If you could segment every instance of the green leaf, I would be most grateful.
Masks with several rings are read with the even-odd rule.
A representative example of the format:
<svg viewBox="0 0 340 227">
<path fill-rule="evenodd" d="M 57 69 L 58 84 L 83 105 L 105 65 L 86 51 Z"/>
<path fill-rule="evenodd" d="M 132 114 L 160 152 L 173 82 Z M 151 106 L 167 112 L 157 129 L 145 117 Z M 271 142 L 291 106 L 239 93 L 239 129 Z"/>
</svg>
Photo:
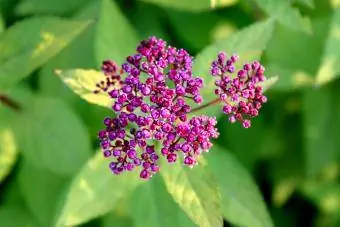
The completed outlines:
<svg viewBox="0 0 340 227">
<path fill-rule="evenodd" d="M 10 173 L 18 157 L 18 151 L 13 131 L 10 127 L 3 122 L 0 122 L 0 184 L 3 179 Z M 4 115 L 0 112 L 0 117 L 1 119 L 5 119 L 7 120 Z"/>
<path fill-rule="evenodd" d="M 296 0 L 296 1 L 306 5 L 307 6 L 311 8 L 314 8 L 315 7 L 314 0 Z"/>
<path fill-rule="evenodd" d="M 31 216 L 26 208 L 18 206 L 7 205 L 5 206 L 0 207 L 0 226 L 21 227 L 37 227 L 37 223 L 35 221 Z"/>
<path fill-rule="evenodd" d="M 203 166 L 198 166 L 194 169 L 190 169 L 178 163 L 169 165 L 165 160 L 160 172 L 162 176 L 167 189 L 175 201 L 190 218 L 199 226 L 214 227 L 223 226 L 223 222 L 220 207 L 220 198 L 216 186 L 215 181 Z"/>
<path fill-rule="evenodd" d="M 60 0 L 56 1 L 52 0 L 22 0 L 24 1 L 20 1 L 16 8 L 16 10 L 17 14 L 21 15 L 42 14 L 63 14 L 71 12 L 75 10 L 90 1 L 91 0 L 75 0 L 71 1 L 65 0 Z"/>
<path fill-rule="evenodd" d="M 108 166 L 110 161 L 104 158 L 101 152 L 98 152 L 84 167 L 75 178 L 66 197 L 65 203 L 62 208 L 62 211 L 58 219 L 57 226 L 65 226 L 78 225 L 94 218 L 105 214 L 112 210 L 117 206 L 121 200 L 129 196 L 142 181 L 141 180 L 136 172 L 127 172 L 117 176 L 112 174 Z"/>
<path fill-rule="evenodd" d="M 131 215 L 134 221 L 134 227 L 142 227 L 146 226 L 151 227 L 159 227 L 157 226 L 170 227 L 177 226 L 194 227 L 196 226 L 184 213 L 181 209 L 173 200 L 170 195 L 166 190 L 165 186 L 160 177 L 161 176 L 157 174 L 147 183 L 140 186 L 135 192 L 130 202 L 131 206 Z M 145 204 L 148 204 L 147 209 L 145 209 Z"/>
<path fill-rule="evenodd" d="M 309 33 L 311 33 L 312 29 L 310 19 L 302 16 L 298 9 L 293 8 L 291 5 L 291 1 L 283 0 L 256 0 L 256 1 L 261 9 L 265 11 L 268 15 L 276 19 L 281 24 L 296 31 L 303 31 Z"/>
<path fill-rule="evenodd" d="M 326 38 L 325 49 L 322 58 L 321 64 L 317 73 L 315 82 L 318 86 L 329 82 L 333 80 L 339 76 L 340 70 L 340 37 L 339 33 L 340 19 L 340 9 L 336 9 L 333 14 L 327 39 Z"/>
<path fill-rule="evenodd" d="M 43 226 L 53 226 L 57 205 L 57 202 L 60 198 L 63 190 L 67 182 L 67 180 L 50 172 L 46 170 L 37 168 L 25 160 L 23 161 L 20 169 L 19 176 L 19 185 L 21 192 L 28 207 L 32 213 L 40 223 L 42 227 Z"/>
<path fill-rule="evenodd" d="M 126 59 L 126 57 L 134 53 L 138 42 L 138 37 L 136 33 L 132 27 L 119 9 L 115 2 L 108 0 L 101 0 L 101 12 L 99 15 L 98 23 L 96 28 L 95 39 L 95 54 L 98 65 L 101 65 L 103 60 L 111 59 L 115 61 L 119 64 L 123 63 Z"/>
<path fill-rule="evenodd" d="M 15 84 L 28 75 L 55 55 L 68 45 L 68 44 L 89 25 L 89 21 L 73 21 L 51 17 L 37 17 L 27 19 L 12 26 L 10 28 L 0 35 L 0 89 L 5 89 Z"/>
<path fill-rule="evenodd" d="M 325 88 L 309 90 L 304 93 L 303 100 L 303 107 L 304 131 L 306 174 L 311 177 L 319 174 L 330 164 L 335 163 L 338 156 L 337 152 L 338 148 L 337 148 L 335 135 L 332 127 L 337 127 L 334 121 L 337 118 L 333 118 L 333 113 L 332 109 L 334 105 L 332 102 L 332 93 L 330 87 L 323 87 Z"/>
<path fill-rule="evenodd" d="M 17 117 L 15 127 L 15 133 L 24 155 L 28 161 L 38 167 L 47 169 L 57 174 L 66 175 L 71 175 L 75 173 L 89 157 L 91 152 L 91 146 L 87 130 L 77 115 L 65 103 L 58 99 L 53 98 L 35 97 L 31 102 L 29 107 L 21 115 Z"/>
<path fill-rule="evenodd" d="M 131 218 L 123 215 L 121 215 L 115 212 L 114 214 L 113 212 L 103 217 L 102 222 L 102 227 L 113 227 L 111 226 L 118 227 L 131 227 L 133 226 Z"/>
<path fill-rule="evenodd" d="M 215 78 L 211 76 L 209 71 L 211 62 L 217 57 L 218 52 L 224 51 L 230 54 L 237 53 L 240 57 L 239 63 L 236 65 L 239 66 L 244 63 L 259 59 L 269 40 L 274 27 L 274 21 L 270 19 L 263 22 L 256 23 L 213 44 L 204 49 L 201 53 L 198 54 L 194 63 L 194 73 L 204 78 L 205 83 L 205 87 L 203 88 L 201 93 L 206 101 L 206 103 L 216 98 L 216 96 L 213 91 L 214 87 Z M 210 107 L 207 113 L 212 116 L 218 116 L 220 113 L 220 108 L 217 104 L 216 106 Z M 195 114 L 206 113 L 206 109 L 204 112 L 195 112 Z M 250 40 L 249 37 L 253 37 Z"/>
<path fill-rule="evenodd" d="M 216 8 L 229 6 L 234 4 L 239 0 L 202 0 L 198 1 L 194 0 L 188 0 L 184 1 L 180 0 L 142 0 L 149 3 L 156 4 L 162 7 L 166 7 L 183 10 L 188 11 L 205 11 L 210 10 Z"/>
<path fill-rule="evenodd" d="M 91 103 L 106 107 L 111 109 L 112 104 L 112 100 L 107 93 L 102 92 L 98 94 L 94 94 L 95 89 L 97 91 L 96 84 L 105 78 L 104 74 L 101 72 L 93 70 L 77 69 L 74 69 L 65 71 L 57 70 L 56 73 L 68 87 L 72 90 L 78 95 L 87 101 Z"/>
<path fill-rule="evenodd" d="M 258 189 L 248 173 L 231 154 L 225 151 L 221 147 L 214 145 L 210 152 L 206 157 L 208 162 L 208 166 L 212 170 L 213 174 L 217 181 L 218 186 L 220 190 L 221 198 L 222 212 L 225 218 L 232 223 L 242 226 L 263 227 L 273 226 L 273 224 L 267 210 L 261 195 Z"/>
</svg>

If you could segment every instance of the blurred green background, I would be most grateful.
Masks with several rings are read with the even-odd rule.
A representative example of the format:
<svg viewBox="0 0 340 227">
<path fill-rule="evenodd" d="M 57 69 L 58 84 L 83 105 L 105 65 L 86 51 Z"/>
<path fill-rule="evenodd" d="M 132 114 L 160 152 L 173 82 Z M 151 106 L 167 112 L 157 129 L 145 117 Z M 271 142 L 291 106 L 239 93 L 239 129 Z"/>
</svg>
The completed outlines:
<svg viewBox="0 0 340 227">
<path fill-rule="evenodd" d="M 108 172 L 106 164 L 101 164 L 101 156 L 91 158 L 98 150 L 97 132 L 102 126 L 103 117 L 112 115 L 110 110 L 87 102 L 67 87 L 53 71 L 78 68 L 99 70 L 102 60 L 109 59 L 122 63 L 127 55 L 132 54 L 138 41 L 154 35 L 164 39 L 171 45 L 186 49 L 194 56 L 198 56 L 194 68 L 196 73 L 206 78 L 210 63 L 217 51 L 239 52 L 241 61 L 259 59 L 266 69 L 266 77 L 279 76 L 279 80 L 266 92 L 269 100 L 250 129 L 245 130 L 238 124 L 230 125 L 227 118 L 218 113 L 220 137 L 215 143 L 219 148 L 233 154 L 236 162 L 252 176 L 264 200 L 274 225 L 280 227 L 308 226 L 323 227 L 339 227 L 340 221 L 340 81 L 337 77 L 340 73 L 340 1 L 334 0 L 115 0 L 0 0 L 0 97 L 8 97 L 20 106 L 20 111 L 5 105 L 6 101 L 0 102 L 0 227 L 45 226 L 110 226 L 195 226 L 188 216 L 192 218 L 195 214 L 182 212 L 168 195 L 159 177 L 153 179 L 156 188 L 147 189 L 149 182 L 137 188 L 138 193 L 133 190 L 139 183 L 128 178 L 115 178 L 110 174 L 98 178 L 101 172 Z M 224 226 L 272 226 L 249 221 L 242 222 L 243 216 L 237 216 L 233 203 L 228 211 L 223 211 Z M 245 187 L 235 179 L 230 179 L 230 184 L 236 184 L 236 190 L 257 190 Z M 225 169 L 221 168 L 227 187 L 230 173 L 227 162 Z M 244 208 L 255 220 L 258 216 Z M 203 194 L 204 198 L 209 199 L 211 194 Z M 205 156 L 215 156 L 213 151 Z"/>
</svg>

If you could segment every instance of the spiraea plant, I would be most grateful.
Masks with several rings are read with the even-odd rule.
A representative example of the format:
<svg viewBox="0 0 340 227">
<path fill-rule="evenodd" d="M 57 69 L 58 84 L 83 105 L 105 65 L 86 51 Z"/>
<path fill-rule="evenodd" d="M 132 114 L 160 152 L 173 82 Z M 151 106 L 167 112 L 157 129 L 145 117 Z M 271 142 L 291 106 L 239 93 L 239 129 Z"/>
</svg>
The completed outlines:
<svg viewBox="0 0 340 227">
<path fill-rule="evenodd" d="M 210 71 L 212 76 L 217 78 L 215 82 L 216 89 L 211 91 L 218 95 L 217 99 L 208 101 L 202 106 L 203 98 L 199 92 L 204 86 L 204 82 L 200 75 L 193 75 L 192 64 L 194 59 L 185 49 L 178 49 L 167 44 L 164 40 L 155 37 L 151 37 L 141 42 L 136 49 L 137 53 L 127 57 L 125 62 L 120 66 L 110 60 L 104 60 L 102 67 L 105 78 L 97 84 L 96 94 L 104 92 L 112 99 L 112 109 L 116 116 L 104 118 L 104 129 L 100 131 L 98 135 L 104 157 L 112 160 L 109 165 L 110 170 L 115 174 L 120 174 L 125 171 L 132 171 L 136 168 L 140 169 L 140 178 L 147 179 L 160 170 L 159 159 L 164 158 L 170 163 L 179 161 L 190 167 L 196 166 L 198 157 L 203 152 L 208 152 L 213 145 L 211 141 L 219 136 L 216 126 L 217 122 L 215 117 L 201 115 L 195 116 L 195 111 L 217 104 L 221 105 L 221 111 L 229 116 L 230 123 L 241 122 L 244 128 L 249 128 L 251 124 L 251 119 L 257 116 L 262 106 L 267 100 L 259 83 L 267 80 L 264 75 L 265 69 L 258 61 L 245 64 L 238 72 L 234 65 L 239 58 L 236 54 L 228 57 L 224 52 L 218 53 L 217 59 L 212 62 Z M 155 144 L 159 144 L 159 151 L 155 149 Z"/>
</svg>

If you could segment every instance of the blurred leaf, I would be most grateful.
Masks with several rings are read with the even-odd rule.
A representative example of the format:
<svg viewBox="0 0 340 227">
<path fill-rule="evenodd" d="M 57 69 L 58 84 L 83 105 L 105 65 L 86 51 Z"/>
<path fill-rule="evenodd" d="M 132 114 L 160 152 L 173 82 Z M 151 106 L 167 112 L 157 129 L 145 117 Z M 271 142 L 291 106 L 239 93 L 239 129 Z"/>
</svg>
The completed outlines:
<svg viewBox="0 0 340 227">
<path fill-rule="evenodd" d="M 174 30 L 179 38 L 188 46 L 193 48 L 198 51 L 204 48 L 206 45 L 219 40 L 220 39 L 225 38 L 237 30 L 236 26 L 228 20 L 225 19 L 212 12 L 198 13 L 175 11 L 177 10 L 166 10 L 167 14 L 170 21 L 173 26 Z M 220 34 L 216 34 L 218 31 Z M 199 24 L 199 26 L 196 25 Z"/>
<path fill-rule="evenodd" d="M 76 37 L 74 41 L 48 62 L 39 72 L 39 86 L 40 90 L 43 94 L 48 96 L 59 97 L 71 104 L 77 111 L 87 125 L 92 138 L 93 137 L 97 137 L 97 132 L 102 126 L 102 119 L 112 113 L 110 110 L 99 106 L 90 104 L 83 100 L 61 81 L 59 77 L 55 76 L 54 71 L 56 69 L 66 70 L 76 68 L 84 68 L 92 69 L 96 67 L 96 63 L 94 53 L 94 46 L 95 24 L 93 24 L 80 35 Z M 84 6 L 73 18 L 75 20 L 85 20 L 89 19 L 96 20 L 100 12 L 100 1 L 92 1 L 91 3 Z"/>
<path fill-rule="evenodd" d="M 0 226 L 9 227 L 37 227 L 37 224 L 31 216 L 28 211 L 28 210 L 23 207 L 7 205 L 5 206 L 1 206 L 0 209 Z"/>
<path fill-rule="evenodd" d="M 119 205 L 120 200 L 129 196 L 142 181 L 135 172 L 127 172 L 118 176 L 112 174 L 109 168 L 109 160 L 103 158 L 102 153 L 98 151 L 96 155 L 88 162 L 75 178 L 70 188 L 66 198 L 65 203 L 62 208 L 62 211 L 58 219 L 57 226 L 65 226 L 78 225 L 105 214 L 112 210 Z"/>
<path fill-rule="evenodd" d="M 279 23 L 283 25 L 296 31 L 302 31 L 310 33 L 312 32 L 311 22 L 310 22 L 309 18 L 303 17 L 297 8 L 293 8 L 291 5 L 291 1 L 283 0 L 256 0 L 260 8 L 264 10 L 268 15 L 278 20 Z"/>
<path fill-rule="evenodd" d="M 104 60 L 111 59 L 115 61 L 119 64 L 123 63 L 126 59 L 126 57 L 134 53 L 138 42 L 138 37 L 136 33 L 132 27 L 119 9 L 115 2 L 108 0 L 101 0 L 101 12 L 100 12 L 97 26 L 95 36 L 95 55 L 98 65 L 101 65 Z"/>
<path fill-rule="evenodd" d="M 65 103 L 58 99 L 52 98 L 35 97 L 35 99 L 31 101 L 29 110 L 28 108 L 16 119 L 15 132 L 17 138 L 21 146 L 24 155 L 28 161 L 38 167 L 48 169 L 55 173 L 65 175 L 71 175 L 78 171 L 82 164 L 89 158 L 91 151 L 90 143 L 87 131 L 85 127 L 77 115 Z"/>
<path fill-rule="evenodd" d="M 194 73 L 204 78 L 205 82 L 205 87 L 203 88 L 201 93 L 206 101 L 206 103 L 216 98 L 216 96 L 213 91 L 214 87 L 215 78 L 211 76 L 209 71 L 211 62 L 217 57 L 218 52 L 225 51 L 230 54 L 237 53 L 240 57 L 239 63 L 236 66 L 240 66 L 244 63 L 258 59 L 259 59 L 269 40 L 274 27 L 274 21 L 270 19 L 263 22 L 259 22 L 254 24 L 231 35 L 226 38 L 219 41 L 205 48 L 202 52 L 198 54 L 196 59 L 194 63 Z M 204 110 L 204 113 L 207 114 L 206 111 L 211 116 L 217 116 L 221 114 L 219 110 L 220 108 L 217 104 L 216 106 L 210 107 L 208 111 Z M 195 112 L 196 114 L 203 113 L 203 112 Z M 249 37 L 253 37 L 250 40 Z"/>
<path fill-rule="evenodd" d="M 313 77 L 317 71 L 320 61 L 320 54 L 323 50 L 323 43 L 327 33 L 327 26 L 329 19 L 325 17 L 312 20 L 313 30 L 313 35 L 306 34 L 301 32 L 292 30 L 279 25 L 275 27 L 272 38 L 268 44 L 268 47 L 266 51 L 266 57 L 269 63 L 266 66 L 267 75 L 274 73 L 280 76 L 280 79 L 274 87 L 282 89 L 298 88 L 304 86 L 308 86 L 312 85 L 314 81 Z"/>
<path fill-rule="evenodd" d="M 90 24 L 88 21 L 73 21 L 55 18 L 53 17 L 41 17 L 37 18 L 29 18 L 14 25 L 0 35 L 0 89 L 4 89 L 13 85 L 31 73 L 37 68 L 46 62 L 60 51 Z"/>
<path fill-rule="evenodd" d="M 130 20 L 134 23 L 134 27 L 138 30 L 138 33 L 141 38 L 145 39 L 151 36 L 155 36 L 163 39 L 169 41 L 170 39 L 169 35 L 168 35 L 166 27 L 162 23 L 165 16 L 163 11 L 155 6 L 153 5 L 147 4 L 142 1 L 137 1 L 136 4 L 137 4 L 136 9 L 132 12 L 134 12 L 131 16 Z"/>
<path fill-rule="evenodd" d="M 134 226 L 130 217 L 120 215 L 115 212 L 114 214 L 113 212 L 103 217 L 102 222 L 102 227 L 134 227 Z M 145 209 L 144 207 L 143 209 Z"/>
<path fill-rule="evenodd" d="M 19 184 L 21 192 L 28 207 L 39 222 L 40 222 L 41 226 L 53 226 L 56 209 L 56 205 L 59 198 L 60 200 L 61 193 L 66 182 L 66 179 L 60 177 L 46 170 L 37 168 L 25 160 L 23 161 L 19 174 Z"/>
<path fill-rule="evenodd" d="M 315 7 L 314 0 L 296 0 L 296 1 L 306 5 L 307 6 L 311 8 L 314 8 Z"/>
<path fill-rule="evenodd" d="M 142 227 L 146 226 L 151 227 L 156 227 L 160 226 L 167 227 L 181 226 L 190 227 L 195 227 L 196 225 L 188 218 L 177 204 L 173 200 L 170 195 L 166 190 L 165 186 L 160 177 L 160 175 L 157 175 L 149 182 L 140 186 L 135 192 L 132 198 L 131 205 L 131 215 L 134 220 L 134 227 Z M 145 204 L 148 204 L 147 209 L 145 209 Z"/>
<path fill-rule="evenodd" d="M 204 167 L 200 166 L 193 169 L 189 169 L 185 166 L 176 163 L 171 165 L 164 161 L 164 165 L 162 165 L 162 169 L 160 172 L 164 180 L 167 189 L 175 201 L 190 218 L 199 226 L 214 227 L 223 226 L 222 217 L 220 207 L 220 200 L 214 180 Z"/>
<path fill-rule="evenodd" d="M 315 176 L 325 169 L 326 166 L 335 162 L 337 157 L 337 148 L 335 142 L 336 140 L 334 132 L 332 129 L 333 125 L 332 96 L 330 87 L 323 87 L 325 88 L 309 90 L 304 93 L 303 100 L 303 112 L 305 143 L 306 172 L 308 176 Z"/>
<path fill-rule="evenodd" d="M 1 121 L 0 124 L 0 184 L 1 186 L 1 181 L 10 173 L 18 157 L 18 151 L 16 143 L 12 129 L 8 125 Z M 4 115 L 0 111 L 0 119 L 7 120 Z"/>
<path fill-rule="evenodd" d="M 273 226 L 272 222 L 261 195 L 257 187 L 247 172 L 230 153 L 224 151 L 221 147 L 214 145 L 209 155 L 206 155 L 208 165 L 217 181 L 222 200 L 221 202 L 224 218 L 232 223 L 242 226 L 262 227 Z"/>
<path fill-rule="evenodd" d="M 2 14 L 0 14 L 0 35 L 5 29 L 5 22 L 3 18 Z"/>
<path fill-rule="evenodd" d="M 310 180 L 304 183 L 301 188 L 302 193 L 315 203 L 322 211 L 322 212 L 330 214 L 338 214 L 340 215 L 340 184 L 336 182 L 326 182 L 326 183 Z"/>
<path fill-rule="evenodd" d="M 336 9 L 334 12 L 330 27 L 328 36 L 326 40 L 325 48 L 320 67 L 317 73 L 315 83 L 318 85 L 323 84 L 329 82 L 335 78 L 339 76 L 340 72 L 340 35 L 340 9 Z"/>
<path fill-rule="evenodd" d="M 73 1 L 65 0 L 57 0 L 59 1 L 51 0 L 24 0 L 19 2 L 16 9 L 17 14 L 21 15 L 42 14 L 62 14 L 74 11 L 75 10 L 85 4 L 92 0 L 71 0 Z"/>
<path fill-rule="evenodd" d="M 142 0 L 149 3 L 156 4 L 162 7 L 166 7 L 184 10 L 187 11 L 205 11 L 210 10 L 216 8 L 229 6 L 234 4 L 239 0 L 202 0 L 198 1 L 192 0 L 188 0 L 184 1 L 180 0 Z"/>
<path fill-rule="evenodd" d="M 112 104 L 112 100 L 107 93 L 102 92 L 98 94 L 94 94 L 95 89 L 97 91 L 96 84 L 105 78 L 104 74 L 101 72 L 93 70 L 74 69 L 66 71 L 57 70 L 56 73 L 70 89 L 74 91 L 78 95 L 87 101 L 91 103 L 106 107 L 111 108 Z"/>
</svg>

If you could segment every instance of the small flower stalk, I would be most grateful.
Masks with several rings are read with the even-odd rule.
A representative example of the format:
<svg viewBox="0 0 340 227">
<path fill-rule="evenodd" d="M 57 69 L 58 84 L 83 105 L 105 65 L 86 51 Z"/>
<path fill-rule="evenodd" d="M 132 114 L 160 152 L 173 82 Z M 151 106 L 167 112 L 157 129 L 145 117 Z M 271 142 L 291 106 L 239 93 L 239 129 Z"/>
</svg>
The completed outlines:
<svg viewBox="0 0 340 227">
<path fill-rule="evenodd" d="M 118 175 L 125 171 L 132 171 L 138 167 L 141 179 L 148 179 L 160 170 L 159 159 L 164 158 L 169 163 L 180 162 L 190 167 L 197 165 L 197 158 L 204 152 L 208 152 L 212 145 L 211 141 L 219 136 L 216 126 L 216 118 L 203 115 L 197 116 L 193 115 L 193 109 L 204 102 L 200 92 L 204 85 L 203 79 L 193 74 L 192 69 L 193 58 L 187 51 L 170 46 L 164 41 L 155 37 L 151 37 L 139 43 L 136 54 L 127 57 L 125 62 L 119 68 L 113 61 L 103 61 L 102 70 L 106 78 L 97 84 L 97 89 L 93 93 L 106 92 L 112 99 L 112 110 L 116 113 L 116 117 L 108 117 L 104 119 L 105 128 L 98 134 L 104 157 L 112 160 L 109 167 L 112 172 Z M 217 77 L 215 94 L 219 96 L 219 102 L 213 103 L 221 103 L 223 112 L 228 115 L 230 122 L 241 121 L 244 128 L 249 128 L 251 124 L 250 119 L 257 116 L 260 108 L 268 100 L 262 93 L 262 89 L 257 83 L 265 80 L 264 74 L 264 67 L 257 62 L 250 64 L 245 64 L 242 69 L 238 71 L 236 77 L 231 77 L 235 70 L 234 64 L 239 58 L 233 54 L 228 60 L 225 53 L 219 53 L 217 60 L 213 61 L 211 68 L 212 76 Z M 159 145 L 157 150 L 155 144 Z"/>
</svg>

